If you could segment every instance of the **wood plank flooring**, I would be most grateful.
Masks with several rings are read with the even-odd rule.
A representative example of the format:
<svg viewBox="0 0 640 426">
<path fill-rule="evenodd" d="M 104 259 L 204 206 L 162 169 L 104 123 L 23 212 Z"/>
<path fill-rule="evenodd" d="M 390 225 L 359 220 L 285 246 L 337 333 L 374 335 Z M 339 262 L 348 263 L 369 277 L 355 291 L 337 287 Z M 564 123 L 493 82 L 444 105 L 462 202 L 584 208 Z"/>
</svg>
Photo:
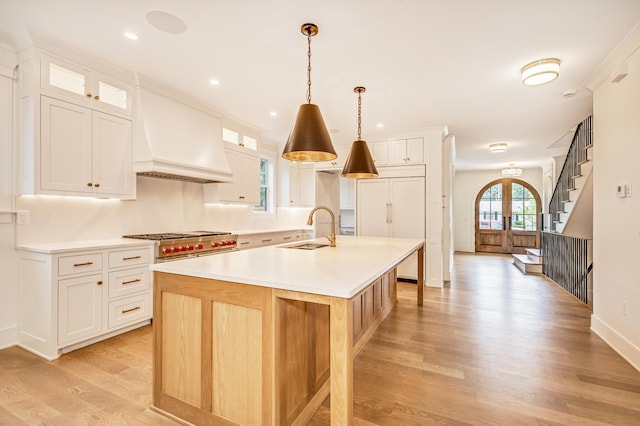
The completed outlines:
<svg viewBox="0 0 640 426">
<path fill-rule="evenodd" d="M 426 288 L 424 307 L 415 306 L 415 286 L 400 283 L 398 304 L 357 357 L 354 364 L 354 411 L 357 425 L 640 425 L 640 374 L 589 330 L 591 309 L 543 277 L 523 274 L 513 266 L 509 256 L 456 254 L 452 283 L 444 289 Z M 48 362 L 16 347 L 0 351 L 0 425 L 173 425 L 177 424 L 149 410 L 151 399 L 151 327 L 146 327 L 65 355 L 55 362 Z M 310 425 L 329 425 L 328 399 L 311 421 Z"/>
</svg>

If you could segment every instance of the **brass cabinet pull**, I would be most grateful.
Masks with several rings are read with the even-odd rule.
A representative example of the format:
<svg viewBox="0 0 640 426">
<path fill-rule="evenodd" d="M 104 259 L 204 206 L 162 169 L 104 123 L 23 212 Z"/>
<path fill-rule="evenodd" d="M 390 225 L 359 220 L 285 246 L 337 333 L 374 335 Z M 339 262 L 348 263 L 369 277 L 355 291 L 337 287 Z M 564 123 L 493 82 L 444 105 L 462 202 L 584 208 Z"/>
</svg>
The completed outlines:
<svg viewBox="0 0 640 426">
<path fill-rule="evenodd" d="M 139 306 L 134 307 L 129 309 L 122 310 L 122 314 L 124 314 L 141 309 L 141 307 Z"/>
<path fill-rule="evenodd" d="M 250 242 L 251 241 L 247 241 L 243 242 L 240 242 L 241 245 L 249 244 Z"/>
<path fill-rule="evenodd" d="M 137 256 L 125 257 L 124 256 L 122 260 L 125 261 L 139 259 L 142 257 L 139 255 Z"/>
<path fill-rule="evenodd" d="M 141 279 L 133 279 L 135 280 L 124 281 L 123 280 L 122 285 L 126 285 L 136 283 L 141 281 Z"/>
<path fill-rule="evenodd" d="M 286 236 L 282 238 L 285 240 L 287 240 L 293 238 L 290 236 Z"/>
<path fill-rule="evenodd" d="M 76 267 L 92 265 L 94 263 L 91 261 L 89 261 L 87 262 L 74 264 L 73 266 Z"/>
<path fill-rule="evenodd" d="M 88 187 L 92 187 L 94 185 L 90 182 L 88 183 L 87 184 Z"/>
<path fill-rule="evenodd" d="M 92 94 L 91 93 L 87 93 L 86 96 L 90 98 L 91 96 L 92 98 Z"/>
<path fill-rule="evenodd" d="M 267 242 L 271 242 L 273 240 L 271 239 L 263 239 L 262 241 L 263 243 Z"/>
<path fill-rule="evenodd" d="M 101 281 L 97 281 L 97 285 L 101 286 L 103 283 L 103 281 L 99 280 Z"/>
<path fill-rule="evenodd" d="M 95 183 L 94 186 L 95 187 L 97 188 L 101 186 L 100 185 L 99 183 Z"/>
<path fill-rule="evenodd" d="M 96 100 L 99 100 L 100 99 L 99 95 L 97 95 L 93 98 Z"/>
<path fill-rule="evenodd" d="M 239 196 L 239 199 L 243 199 L 241 200 L 245 199 L 245 196 Z"/>
</svg>

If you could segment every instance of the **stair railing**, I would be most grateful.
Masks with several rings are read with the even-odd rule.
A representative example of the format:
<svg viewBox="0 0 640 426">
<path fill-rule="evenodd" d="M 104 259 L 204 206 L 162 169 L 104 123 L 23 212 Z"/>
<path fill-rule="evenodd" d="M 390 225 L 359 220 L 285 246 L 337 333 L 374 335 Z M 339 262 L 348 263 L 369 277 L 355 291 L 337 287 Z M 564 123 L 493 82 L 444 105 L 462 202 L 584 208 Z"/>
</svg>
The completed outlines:
<svg viewBox="0 0 640 426">
<path fill-rule="evenodd" d="M 556 224 L 559 223 L 561 213 L 566 213 L 564 203 L 570 201 L 569 192 L 575 189 L 575 178 L 581 175 L 581 164 L 587 161 L 587 148 L 591 147 L 593 143 L 592 132 L 592 116 L 590 116 L 579 124 L 574 134 L 571 145 L 564 163 L 549 205 L 549 230 L 556 233 Z"/>
<path fill-rule="evenodd" d="M 590 251 L 590 244 L 591 240 L 568 236 L 553 232 L 542 232 L 541 244 L 542 250 L 543 264 L 542 268 L 543 274 L 551 279 L 557 284 L 586 304 L 588 304 L 589 282 L 588 278 L 593 266 Z"/>
</svg>

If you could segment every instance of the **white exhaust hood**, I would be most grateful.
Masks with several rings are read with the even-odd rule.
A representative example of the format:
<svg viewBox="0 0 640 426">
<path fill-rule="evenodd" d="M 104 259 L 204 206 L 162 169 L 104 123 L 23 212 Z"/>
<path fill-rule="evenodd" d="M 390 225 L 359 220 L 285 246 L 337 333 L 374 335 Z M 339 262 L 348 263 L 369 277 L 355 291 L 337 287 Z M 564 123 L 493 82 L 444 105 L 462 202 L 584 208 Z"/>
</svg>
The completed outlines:
<svg viewBox="0 0 640 426">
<path fill-rule="evenodd" d="M 217 118 L 200 110 L 146 88 L 137 88 L 137 105 L 134 124 L 134 170 L 139 175 L 201 183 L 224 182 L 232 182 L 232 175 L 223 146 L 221 126 Z"/>
</svg>

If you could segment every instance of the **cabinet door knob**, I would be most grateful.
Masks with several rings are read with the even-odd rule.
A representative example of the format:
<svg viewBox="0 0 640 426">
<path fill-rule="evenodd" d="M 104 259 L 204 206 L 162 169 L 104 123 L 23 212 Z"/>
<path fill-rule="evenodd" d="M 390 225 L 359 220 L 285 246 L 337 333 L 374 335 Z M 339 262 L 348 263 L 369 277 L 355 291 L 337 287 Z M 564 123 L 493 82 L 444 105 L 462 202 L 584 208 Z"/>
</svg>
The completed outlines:
<svg viewBox="0 0 640 426">
<path fill-rule="evenodd" d="M 88 183 L 87 184 L 88 187 L 92 187 L 94 185 L 90 182 Z"/>
<path fill-rule="evenodd" d="M 91 93 L 87 93 L 86 95 L 89 99 L 90 97 L 91 99 L 92 95 Z"/>
<path fill-rule="evenodd" d="M 245 196 L 239 196 L 240 199 L 244 200 L 245 198 Z"/>
<path fill-rule="evenodd" d="M 94 186 L 95 187 L 97 188 L 101 186 L 100 185 L 99 183 L 95 183 Z"/>
<path fill-rule="evenodd" d="M 97 281 L 97 285 L 101 286 L 103 283 L 103 281 L 99 280 L 101 281 Z"/>
<path fill-rule="evenodd" d="M 99 95 L 97 95 L 93 98 L 96 100 L 99 100 L 100 99 Z"/>
</svg>

